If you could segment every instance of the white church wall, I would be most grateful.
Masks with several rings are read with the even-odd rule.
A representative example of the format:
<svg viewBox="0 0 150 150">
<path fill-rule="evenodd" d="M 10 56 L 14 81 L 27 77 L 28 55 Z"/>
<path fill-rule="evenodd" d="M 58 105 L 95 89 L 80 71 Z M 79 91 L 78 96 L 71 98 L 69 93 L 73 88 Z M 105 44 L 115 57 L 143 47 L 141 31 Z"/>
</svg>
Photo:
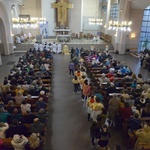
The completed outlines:
<svg viewBox="0 0 150 150">
<path fill-rule="evenodd" d="M 100 11 L 100 4 L 99 0 L 91 0 L 93 1 L 89 0 L 83 0 L 83 26 L 82 31 L 85 33 L 90 33 L 96 35 L 99 30 L 100 30 L 100 26 L 94 25 L 89 25 L 88 21 L 90 17 L 91 18 L 100 18 L 101 14 Z"/>
<path fill-rule="evenodd" d="M 83 3 L 82 5 L 82 0 L 70 0 L 68 1 L 74 5 L 74 8 L 70 9 L 69 10 L 69 26 L 73 34 L 74 33 L 79 34 L 80 31 L 82 31 L 82 9 Z"/>
<path fill-rule="evenodd" d="M 49 26 L 48 24 L 49 28 L 49 36 L 55 36 L 56 35 L 54 31 L 53 33 L 53 31 L 56 25 L 55 16 L 55 9 L 51 7 L 52 3 L 56 2 L 56 0 L 42 0 L 41 3 L 42 13 L 42 17 L 45 17 L 47 19 Z"/>
</svg>

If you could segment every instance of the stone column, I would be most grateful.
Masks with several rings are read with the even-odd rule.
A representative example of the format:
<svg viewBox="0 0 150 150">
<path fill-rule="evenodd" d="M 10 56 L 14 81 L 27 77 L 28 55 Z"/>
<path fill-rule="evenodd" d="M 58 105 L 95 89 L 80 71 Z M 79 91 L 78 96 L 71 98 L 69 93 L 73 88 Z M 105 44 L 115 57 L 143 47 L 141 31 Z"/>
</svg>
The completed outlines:
<svg viewBox="0 0 150 150">
<path fill-rule="evenodd" d="M 108 0 L 107 7 L 107 12 L 105 26 L 106 24 L 105 33 L 106 34 L 108 34 L 109 21 L 110 15 L 111 4 L 111 0 Z"/>
</svg>

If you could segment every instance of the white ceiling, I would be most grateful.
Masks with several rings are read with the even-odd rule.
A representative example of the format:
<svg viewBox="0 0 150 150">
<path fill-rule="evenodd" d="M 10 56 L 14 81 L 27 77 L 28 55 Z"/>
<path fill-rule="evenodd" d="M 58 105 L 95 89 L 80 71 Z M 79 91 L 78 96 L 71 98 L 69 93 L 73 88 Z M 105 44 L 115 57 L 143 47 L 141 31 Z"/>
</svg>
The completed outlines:
<svg viewBox="0 0 150 150">
<path fill-rule="evenodd" d="M 137 9 L 144 9 L 149 6 L 150 6 L 150 0 L 130 0 L 132 1 L 131 6 L 132 8 Z"/>
</svg>

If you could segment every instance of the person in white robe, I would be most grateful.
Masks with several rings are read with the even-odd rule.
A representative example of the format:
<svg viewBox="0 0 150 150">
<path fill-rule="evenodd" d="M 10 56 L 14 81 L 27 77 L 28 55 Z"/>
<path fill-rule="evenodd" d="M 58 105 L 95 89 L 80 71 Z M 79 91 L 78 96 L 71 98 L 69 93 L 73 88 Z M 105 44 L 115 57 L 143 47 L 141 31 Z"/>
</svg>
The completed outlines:
<svg viewBox="0 0 150 150">
<path fill-rule="evenodd" d="M 16 44 L 20 44 L 21 42 L 21 40 L 19 36 L 16 36 Z"/>
<path fill-rule="evenodd" d="M 25 42 L 25 40 L 22 34 L 20 37 L 21 42 Z"/>
<path fill-rule="evenodd" d="M 57 54 L 61 53 L 62 51 L 62 47 L 60 43 L 59 42 L 57 50 Z"/>
<path fill-rule="evenodd" d="M 39 49 L 40 47 L 40 51 L 43 51 L 44 47 L 43 44 L 40 44 Z"/>
<path fill-rule="evenodd" d="M 24 35 L 25 42 L 27 39 L 28 38 L 26 32 Z"/>
<path fill-rule="evenodd" d="M 55 41 L 52 45 L 52 50 L 55 54 L 56 52 L 56 46 Z"/>
<path fill-rule="evenodd" d="M 32 35 L 30 31 L 28 35 L 29 39 L 33 38 L 32 37 Z"/>
<path fill-rule="evenodd" d="M 38 50 L 38 43 L 35 43 L 34 46 L 35 50 Z"/>
</svg>

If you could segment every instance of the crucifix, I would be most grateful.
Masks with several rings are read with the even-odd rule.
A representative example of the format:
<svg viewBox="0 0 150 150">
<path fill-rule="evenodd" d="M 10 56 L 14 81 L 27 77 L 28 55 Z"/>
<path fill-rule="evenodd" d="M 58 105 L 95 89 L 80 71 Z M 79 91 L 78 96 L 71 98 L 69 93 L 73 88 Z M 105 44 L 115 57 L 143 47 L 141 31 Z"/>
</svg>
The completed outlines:
<svg viewBox="0 0 150 150">
<path fill-rule="evenodd" d="M 66 0 L 59 0 L 59 2 L 56 2 L 52 4 L 52 8 L 56 8 L 57 10 L 57 26 L 60 26 L 58 25 L 63 26 L 65 26 L 63 27 L 68 26 L 68 11 L 66 11 L 70 8 L 73 8 L 73 4 L 68 3 Z"/>
</svg>

